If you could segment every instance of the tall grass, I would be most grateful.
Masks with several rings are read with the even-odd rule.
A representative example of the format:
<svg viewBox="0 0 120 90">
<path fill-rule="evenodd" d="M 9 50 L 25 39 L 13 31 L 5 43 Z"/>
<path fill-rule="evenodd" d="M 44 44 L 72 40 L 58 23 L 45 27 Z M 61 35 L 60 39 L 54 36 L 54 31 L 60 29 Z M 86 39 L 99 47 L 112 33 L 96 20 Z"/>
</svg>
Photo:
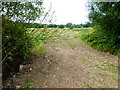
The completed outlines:
<svg viewBox="0 0 120 90">
<path fill-rule="evenodd" d="M 19 65 L 26 60 L 32 55 L 41 54 L 39 53 L 44 52 L 46 51 L 44 45 L 46 43 L 52 39 L 56 39 L 53 37 L 55 37 L 61 33 L 63 32 L 56 29 L 27 29 L 24 25 L 24 23 L 11 21 L 6 19 L 7 18 L 3 18 L 2 23 L 2 32 L 3 30 L 2 35 L 3 33 L 2 38 L 3 39 L 2 42 L 3 42 L 2 47 L 3 48 L 2 52 L 2 56 L 3 60 L 2 59 L 3 71 L 3 78 L 4 78 L 8 77 L 10 73 L 15 71 L 19 71 Z"/>
<path fill-rule="evenodd" d="M 119 56 L 120 56 L 120 46 L 114 43 L 115 37 L 115 36 L 114 34 L 112 38 L 112 36 L 108 36 L 104 35 L 103 31 L 102 33 L 101 30 L 90 29 L 88 28 L 89 29 L 84 29 L 80 31 L 81 32 L 74 37 L 76 37 L 80 39 L 85 42 L 85 43 L 93 48 L 98 50 L 102 50 L 106 52 L 109 52 L 114 55 Z"/>
</svg>

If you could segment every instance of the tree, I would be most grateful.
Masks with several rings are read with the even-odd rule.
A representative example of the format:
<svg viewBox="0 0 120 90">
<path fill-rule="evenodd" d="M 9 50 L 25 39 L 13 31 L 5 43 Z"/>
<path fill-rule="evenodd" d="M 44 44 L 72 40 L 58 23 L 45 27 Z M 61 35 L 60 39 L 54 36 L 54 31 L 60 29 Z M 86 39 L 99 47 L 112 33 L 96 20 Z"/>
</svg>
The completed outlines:
<svg viewBox="0 0 120 90">
<path fill-rule="evenodd" d="M 95 36 L 96 34 L 95 38 L 98 34 L 100 39 L 98 40 L 99 46 L 100 48 L 102 45 L 102 47 L 105 51 L 106 48 L 106 51 L 110 51 L 112 53 L 116 52 L 120 52 L 120 29 L 119 31 L 120 25 L 120 2 L 90 2 L 88 6 L 90 11 L 89 16 L 90 21 L 91 21 L 94 26 L 94 28 L 96 31 L 94 33 Z M 101 46 L 100 45 L 101 43 Z"/>
<path fill-rule="evenodd" d="M 48 27 L 51 28 L 56 28 L 58 26 L 55 24 L 49 24 Z"/>
<path fill-rule="evenodd" d="M 70 28 L 72 25 L 72 23 L 68 23 L 67 22 L 66 27 Z"/>
<path fill-rule="evenodd" d="M 6 17 L 7 18 L 15 21 L 30 22 L 31 20 L 31 22 L 35 20 L 37 19 L 35 18 L 40 18 L 43 11 L 41 10 L 43 10 L 42 3 L 44 3 L 40 0 L 35 1 L 33 0 L 33 2 L 25 2 L 27 1 L 19 2 L 2 2 L 2 17 Z"/>
<path fill-rule="evenodd" d="M 44 23 L 43 28 L 47 28 L 49 27 L 45 24 Z"/>
<path fill-rule="evenodd" d="M 114 34 L 115 34 L 119 35 L 120 33 L 118 27 L 119 29 L 120 24 L 119 19 L 120 21 L 120 2 L 101 2 L 97 3 L 99 2 L 96 2 L 92 3 L 90 7 L 91 11 L 89 15 L 90 20 L 95 24 L 93 25 L 100 25 L 100 27 L 105 31 L 103 32 L 109 35 Z"/>
<path fill-rule="evenodd" d="M 59 25 L 58 27 L 60 28 L 64 28 L 64 25 Z"/>
</svg>

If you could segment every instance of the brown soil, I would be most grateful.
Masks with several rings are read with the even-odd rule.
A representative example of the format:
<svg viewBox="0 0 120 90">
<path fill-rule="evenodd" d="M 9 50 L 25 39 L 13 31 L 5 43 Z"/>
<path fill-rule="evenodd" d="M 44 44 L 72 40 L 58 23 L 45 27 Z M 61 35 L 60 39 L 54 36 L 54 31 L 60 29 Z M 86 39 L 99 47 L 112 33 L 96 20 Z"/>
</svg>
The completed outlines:
<svg viewBox="0 0 120 90">
<path fill-rule="evenodd" d="M 103 52 L 93 49 L 86 45 L 81 41 L 74 38 L 74 34 L 78 33 L 75 31 L 73 32 L 67 32 L 63 35 L 57 39 L 57 40 L 45 45 L 47 51 L 44 53 L 40 54 L 36 56 L 33 56 L 30 58 L 34 61 L 33 62 L 32 64 L 23 65 L 23 69 L 7 81 L 7 83 L 3 86 L 5 87 L 24 88 L 29 87 L 30 89 L 30 86 L 34 88 L 118 88 L 118 73 L 117 69 L 118 63 L 117 64 L 118 59 L 117 57 L 110 54 L 106 52 Z M 28 82 L 32 82 L 32 85 L 28 85 L 27 86 Z"/>
</svg>

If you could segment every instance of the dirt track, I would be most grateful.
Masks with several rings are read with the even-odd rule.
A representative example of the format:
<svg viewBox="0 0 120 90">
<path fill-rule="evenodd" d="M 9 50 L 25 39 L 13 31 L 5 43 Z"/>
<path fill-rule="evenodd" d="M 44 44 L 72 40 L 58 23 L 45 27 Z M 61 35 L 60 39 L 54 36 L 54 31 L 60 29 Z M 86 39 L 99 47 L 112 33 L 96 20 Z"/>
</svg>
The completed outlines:
<svg viewBox="0 0 120 90">
<path fill-rule="evenodd" d="M 118 58 L 108 53 L 95 50 L 86 45 L 81 41 L 74 38 L 74 34 L 78 33 L 75 31 L 73 32 L 68 32 L 58 38 L 58 40 L 52 42 L 46 45 L 47 52 L 41 54 L 36 56 L 32 56 L 31 58 L 33 61 L 33 63 L 31 64 L 25 65 L 24 69 L 20 72 L 13 76 L 6 86 L 13 87 L 22 87 L 20 88 L 27 87 L 27 82 L 33 82 L 33 88 L 118 88 L 118 79 L 117 62 Z"/>
</svg>

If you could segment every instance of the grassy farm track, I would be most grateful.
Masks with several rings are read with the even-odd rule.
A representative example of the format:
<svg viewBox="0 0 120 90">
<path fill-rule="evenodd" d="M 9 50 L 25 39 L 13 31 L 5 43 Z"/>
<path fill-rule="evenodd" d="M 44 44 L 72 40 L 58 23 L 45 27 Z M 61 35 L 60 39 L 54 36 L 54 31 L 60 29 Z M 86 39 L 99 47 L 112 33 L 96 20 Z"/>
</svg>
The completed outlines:
<svg viewBox="0 0 120 90">
<path fill-rule="evenodd" d="M 24 69 L 20 72 L 13 76 L 5 86 L 8 87 L 23 88 L 27 87 L 40 88 L 118 88 L 118 63 L 118 59 L 117 57 L 105 52 L 100 51 L 93 49 L 86 45 L 81 41 L 77 39 L 74 37 L 77 32 L 78 31 L 69 31 L 65 33 L 60 35 L 55 41 L 51 41 L 50 43 L 46 44 L 45 45 L 47 51 L 46 52 L 36 56 L 32 56 L 30 59 L 34 62 L 31 64 L 24 65 Z"/>
</svg>

